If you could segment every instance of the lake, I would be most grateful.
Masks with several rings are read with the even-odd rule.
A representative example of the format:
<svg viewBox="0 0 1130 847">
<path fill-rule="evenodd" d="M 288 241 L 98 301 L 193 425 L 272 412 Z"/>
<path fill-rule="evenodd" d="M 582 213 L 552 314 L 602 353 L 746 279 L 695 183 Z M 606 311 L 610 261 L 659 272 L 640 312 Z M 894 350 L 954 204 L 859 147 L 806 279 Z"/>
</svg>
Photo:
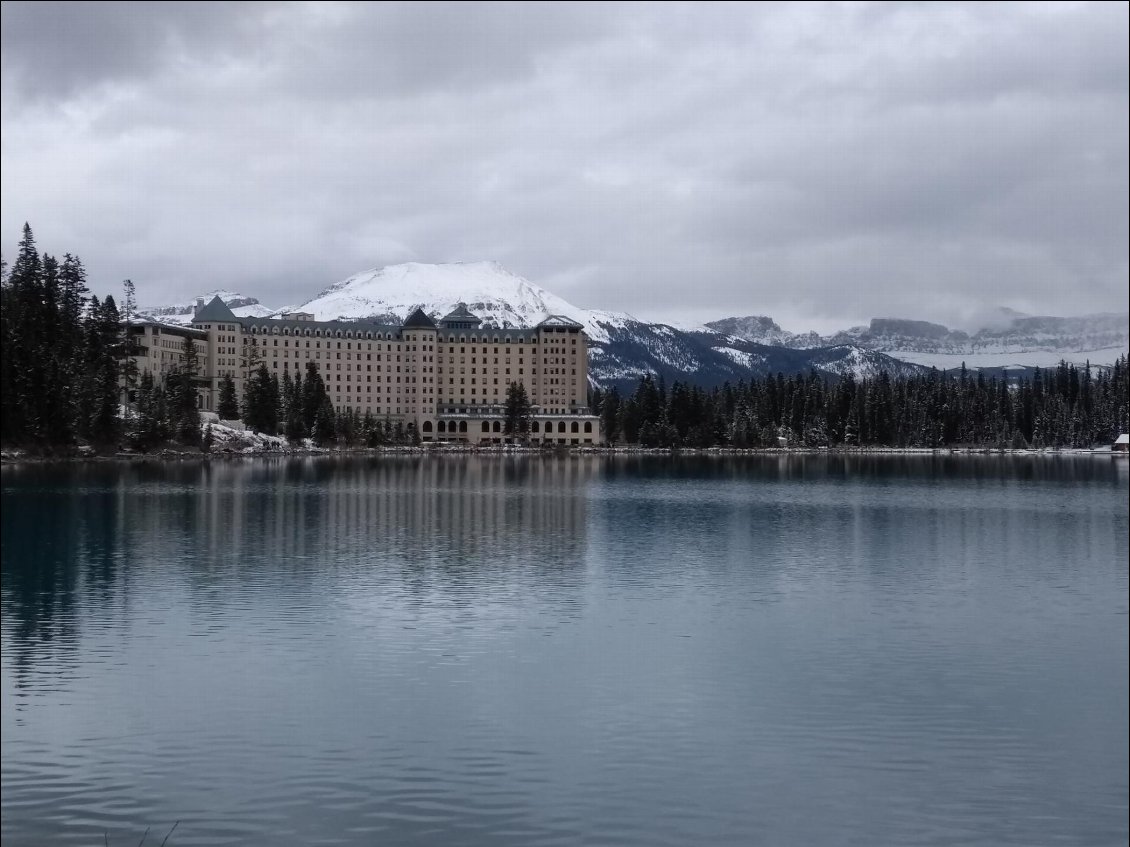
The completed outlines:
<svg viewBox="0 0 1130 847">
<path fill-rule="evenodd" d="M 6 466 L 2 472 L 2 835 L 4 845 L 137 844 L 147 826 L 156 845 L 179 819 L 168 845 L 1126 845 L 1128 837 L 1128 462 L 1105 456 L 814 455 L 730 457 L 335 457 Z"/>
</svg>

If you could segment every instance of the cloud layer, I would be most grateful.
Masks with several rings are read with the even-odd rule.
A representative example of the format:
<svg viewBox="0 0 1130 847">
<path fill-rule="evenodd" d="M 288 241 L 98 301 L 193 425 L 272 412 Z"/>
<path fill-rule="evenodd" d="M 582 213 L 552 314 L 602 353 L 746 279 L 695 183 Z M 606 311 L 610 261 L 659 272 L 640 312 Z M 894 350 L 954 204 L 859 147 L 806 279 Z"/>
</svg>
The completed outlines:
<svg viewBox="0 0 1130 847">
<path fill-rule="evenodd" d="M 26 3 L 3 3 L 1 237 L 9 258 L 27 219 L 46 250 L 79 253 L 103 290 L 130 276 L 147 302 L 168 301 L 221 285 L 274 304 L 298 301 L 359 269 L 395 262 L 494 259 L 582 306 L 626 310 L 650 318 L 701 320 L 732 314 L 767 313 L 798 329 L 892 315 L 956 322 L 999 304 L 1042 314 L 1126 309 L 1128 269 L 1128 18 L 1125 5 L 694 5 Z"/>
</svg>

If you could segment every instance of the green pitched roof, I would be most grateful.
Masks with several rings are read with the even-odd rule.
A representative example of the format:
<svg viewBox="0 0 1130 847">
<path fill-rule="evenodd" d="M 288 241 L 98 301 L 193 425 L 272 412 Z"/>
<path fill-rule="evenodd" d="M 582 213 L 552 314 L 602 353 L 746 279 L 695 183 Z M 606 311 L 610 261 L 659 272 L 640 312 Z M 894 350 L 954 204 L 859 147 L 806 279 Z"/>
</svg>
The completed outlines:
<svg viewBox="0 0 1130 847">
<path fill-rule="evenodd" d="M 449 314 L 442 318 L 442 323 L 454 322 L 480 324 L 482 323 L 481 319 L 471 313 L 465 303 L 459 302 L 456 306 Z"/>
<path fill-rule="evenodd" d="M 420 308 L 418 308 L 409 315 L 402 326 L 408 328 L 426 328 L 435 329 L 437 324 Z"/>
<path fill-rule="evenodd" d="M 237 321 L 237 319 L 235 315 L 219 296 L 215 296 L 210 302 L 196 313 L 192 319 L 192 323 L 211 322 Z"/>
<path fill-rule="evenodd" d="M 582 324 L 566 316 L 560 315 L 550 314 L 536 326 L 541 327 L 558 327 L 579 328 L 584 329 Z"/>
</svg>

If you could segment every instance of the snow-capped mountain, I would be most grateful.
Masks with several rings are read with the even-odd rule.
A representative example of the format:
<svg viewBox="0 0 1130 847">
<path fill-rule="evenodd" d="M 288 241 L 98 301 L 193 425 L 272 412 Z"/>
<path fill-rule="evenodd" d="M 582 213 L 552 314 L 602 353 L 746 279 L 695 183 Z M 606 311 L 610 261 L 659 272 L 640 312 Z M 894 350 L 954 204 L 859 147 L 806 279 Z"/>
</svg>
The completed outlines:
<svg viewBox="0 0 1130 847">
<path fill-rule="evenodd" d="M 827 346 L 825 340 L 815 332 L 801 333 L 793 333 L 783 329 L 770 317 L 757 315 L 742 317 L 732 317 L 706 323 L 706 327 L 715 331 L 760 344 L 788 347 L 798 349 Z"/>
<path fill-rule="evenodd" d="M 418 307 L 438 321 L 461 301 L 488 326 L 501 328 L 534 326 L 549 314 L 563 314 L 583 324 L 590 339 L 590 376 L 598 385 L 632 386 L 644 372 L 707 385 L 772 373 L 803 371 L 813 368 L 828 375 L 865 374 L 884 368 L 891 372 L 905 371 L 908 366 L 881 355 L 846 344 L 822 351 L 799 352 L 762 344 L 754 344 L 706 328 L 684 329 L 641 321 L 626 313 L 583 309 L 492 262 L 438 264 L 409 263 L 364 271 L 326 288 L 317 296 L 291 310 L 312 313 L 317 320 L 366 319 L 399 323 Z"/>
<path fill-rule="evenodd" d="M 206 302 L 218 294 L 237 316 L 266 318 L 296 311 L 311 313 L 319 320 L 371 320 L 399 323 L 418 307 L 439 320 L 462 301 L 489 327 L 531 327 L 550 314 L 562 314 L 582 323 L 590 340 L 590 375 L 595 384 L 629 389 L 646 373 L 708 385 L 782 372 L 791 373 L 814 369 L 829 376 L 868 375 L 883 369 L 893 373 L 916 369 L 883 355 L 848 344 L 809 350 L 796 350 L 768 343 L 756 343 L 704 327 L 678 327 L 641 321 L 626 313 L 583 309 L 492 262 L 438 264 L 409 263 L 368 270 L 331 285 L 309 301 L 273 311 L 252 297 L 229 291 L 216 291 L 203 295 Z M 138 310 L 154 320 L 184 325 L 191 321 L 194 303 Z"/>
<path fill-rule="evenodd" d="M 267 317 L 273 315 L 276 311 L 262 305 L 258 299 L 234 292 L 223 290 L 216 290 L 200 295 L 206 304 L 217 295 L 229 306 L 237 317 Z M 147 317 L 165 324 L 188 325 L 191 321 L 195 307 L 195 302 L 165 306 L 139 307 L 138 316 Z"/>
<path fill-rule="evenodd" d="M 265 318 L 292 311 L 312 312 L 317 319 L 371 320 L 401 323 L 417 306 L 438 320 L 463 301 L 489 328 L 530 327 L 552 313 L 565 315 L 582 323 L 591 341 L 590 374 L 596 385 L 630 387 L 645 373 L 707 385 L 772 374 L 814 371 L 829 376 L 870 376 L 882 370 L 901 375 L 932 366 L 948 369 L 962 366 L 996 368 L 1051 366 L 1062 360 L 1109 364 L 1130 346 L 1127 314 L 1099 314 L 1075 318 L 1035 317 L 1000 309 L 974 333 L 923 321 L 876 317 L 870 324 L 823 336 L 813 332 L 791 334 L 767 316 L 731 317 L 701 326 L 680 327 L 642 321 L 626 313 L 583 309 L 492 262 L 438 264 L 409 263 L 367 270 L 330 285 L 310 301 L 273 311 L 255 298 L 227 290 L 202 294 L 206 301 L 218 294 L 238 316 Z M 164 322 L 186 324 L 191 321 L 194 303 L 138 310 L 143 314 Z"/>
<path fill-rule="evenodd" d="M 886 354 L 903 361 L 946 369 L 960 367 L 963 363 L 972 368 L 1048 367 L 1065 360 L 1079 364 L 1109 365 L 1130 347 L 1130 313 L 1103 313 L 1073 317 L 1030 316 L 1002 308 L 994 313 L 994 318 L 972 333 L 924 321 L 890 318 L 873 318 L 868 326 L 858 326 L 826 336 L 811 333 L 795 334 L 783 330 L 769 318 L 762 316 L 728 318 L 709 323 L 709 327 L 756 343 L 770 343 L 797 349 L 808 349 L 825 346 L 848 345 Z"/>
</svg>

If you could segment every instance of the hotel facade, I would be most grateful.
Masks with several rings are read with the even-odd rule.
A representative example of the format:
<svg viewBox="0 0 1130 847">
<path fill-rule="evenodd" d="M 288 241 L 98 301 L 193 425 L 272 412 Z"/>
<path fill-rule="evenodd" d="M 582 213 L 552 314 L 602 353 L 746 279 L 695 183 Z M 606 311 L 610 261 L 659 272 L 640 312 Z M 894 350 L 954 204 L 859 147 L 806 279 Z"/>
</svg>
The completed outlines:
<svg viewBox="0 0 1130 847">
<path fill-rule="evenodd" d="M 154 370 L 175 361 L 176 350 L 189 336 L 197 346 L 201 380 L 201 409 L 216 410 L 222 378 L 231 377 L 241 399 L 245 382 L 261 361 L 276 376 L 306 374 L 309 362 L 318 369 L 335 410 L 368 414 L 413 428 L 424 442 L 504 443 L 506 393 L 511 383 L 524 385 L 532 408 L 529 437 L 532 443 L 575 446 L 600 444 L 600 421 L 588 407 L 588 340 L 579 322 L 553 314 L 531 329 L 489 329 L 461 303 L 438 323 L 418 308 L 402 325 L 338 321 L 316 321 L 311 314 L 297 312 L 270 319 L 237 317 L 218 296 L 206 305 L 199 301 L 189 329 L 148 324 L 139 327 L 138 341 L 144 349 L 138 368 Z M 147 361 L 148 350 L 163 358 Z"/>
</svg>

